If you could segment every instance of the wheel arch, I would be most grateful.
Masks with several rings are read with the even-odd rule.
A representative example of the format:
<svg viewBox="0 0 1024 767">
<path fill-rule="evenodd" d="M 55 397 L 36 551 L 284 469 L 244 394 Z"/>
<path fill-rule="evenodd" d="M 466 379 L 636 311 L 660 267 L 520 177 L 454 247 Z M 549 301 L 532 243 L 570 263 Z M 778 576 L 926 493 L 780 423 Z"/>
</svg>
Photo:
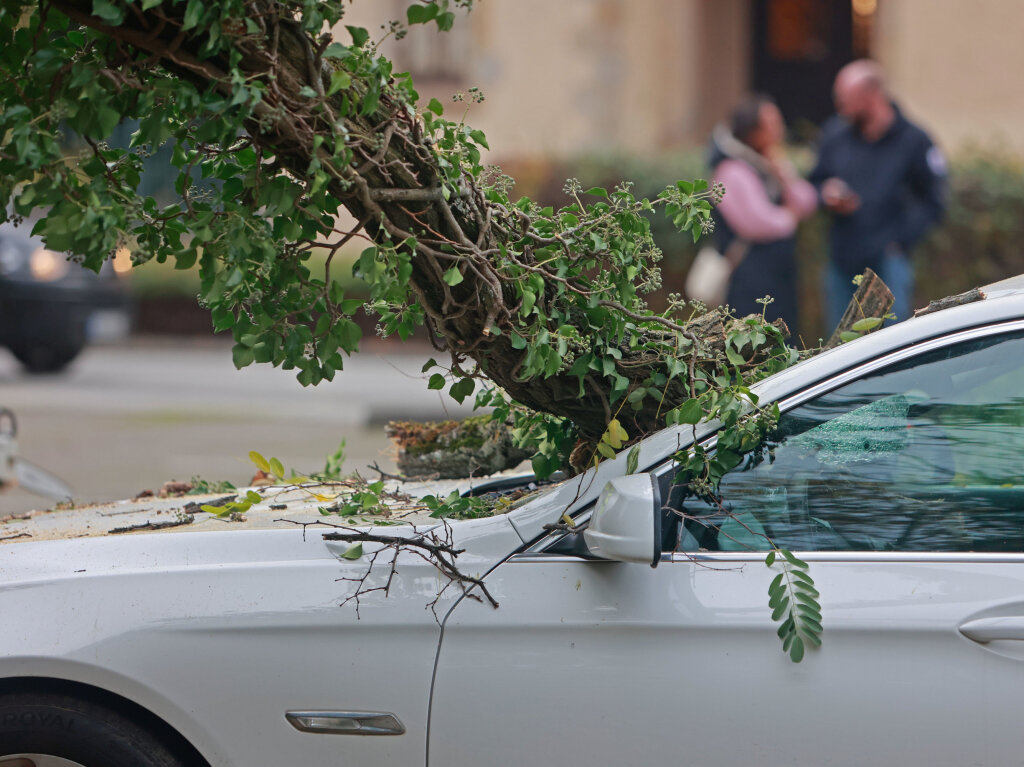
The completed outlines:
<svg viewBox="0 0 1024 767">
<path fill-rule="evenodd" d="M 79 700 L 107 707 L 130 719 L 164 742 L 184 763 L 198 767 L 211 767 L 209 763 L 192 743 L 175 728 L 156 714 L 138 703 L 118 694 L 94 685 L 54 677 L 32 676 L 0 678 L 0 695 L 13 693 L 32 694 L 58 694 L 71 696 Z"/>
</svg>

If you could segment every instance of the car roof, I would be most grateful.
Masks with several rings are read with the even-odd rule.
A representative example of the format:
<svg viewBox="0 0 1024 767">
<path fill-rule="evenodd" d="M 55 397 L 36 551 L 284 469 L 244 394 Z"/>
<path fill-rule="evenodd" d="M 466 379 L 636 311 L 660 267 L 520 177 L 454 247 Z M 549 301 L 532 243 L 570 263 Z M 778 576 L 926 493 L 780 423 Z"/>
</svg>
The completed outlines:
<svg viewBox="0 0 1024 767">
<path fill-rule="evenodd" d="M 979 289 L 982 293 L 989 297 L 997 295 L 1016 293 L 1024 293 L 1024 273 L 998 281 L 985 286 Z"/>
<path fill-rule="evenodd" d="M 784 397 L 803 386 L 828 377 L 875 357 L 931 339 L 979 326 L 1001 323 L 1024 318 L 1024 274 L 979 288 L 980 295 L 966 303 L 932 311 L 882 328 L 857 339 L 820 353 L 761 382 L 755 389 L 762 399 L 769 401 Z"/>
</svg>

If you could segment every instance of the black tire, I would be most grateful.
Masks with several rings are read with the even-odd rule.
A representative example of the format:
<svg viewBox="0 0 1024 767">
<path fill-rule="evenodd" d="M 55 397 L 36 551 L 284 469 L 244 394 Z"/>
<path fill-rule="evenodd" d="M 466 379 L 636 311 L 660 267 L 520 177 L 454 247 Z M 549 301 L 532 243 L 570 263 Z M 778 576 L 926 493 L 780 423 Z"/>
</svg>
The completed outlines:
<svg viewBox="0 0 1024 767">
<path fill-rule="evenodd" d="M 10 345 L 10 350 L 23 366 L 26 371 L 33 374 L 45 374 L 56 373 L 64 369 L 82 350 L 83 346 L 70 343 L 45 344 L 41 343 L 15 343 Z"/>
<path fill-rule="evenodd" d="M 112 708 L 58 693 L 8 693 L 0 696 L 0 765 L 7 759 L 22 754 L 59 757 L 86 767 L 193 767 L 174 755 L 172 747 Z"/>
</svg>

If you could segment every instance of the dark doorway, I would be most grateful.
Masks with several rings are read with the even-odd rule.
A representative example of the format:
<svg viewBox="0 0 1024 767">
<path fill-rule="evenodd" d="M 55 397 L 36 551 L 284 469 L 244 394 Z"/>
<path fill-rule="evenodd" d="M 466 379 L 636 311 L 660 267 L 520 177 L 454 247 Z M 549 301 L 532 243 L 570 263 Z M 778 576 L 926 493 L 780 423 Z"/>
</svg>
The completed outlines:
<svg viewBox="0 0 1024 767">
<path fill-rule="evenodd" d="M 871 26 L 878 0 L 753 0 L 753 48 L 751 81 L 754 89 L 772 95 L 779 105 L 795 138 L 810 138 L 823 121 L 833 113 L 831 90 L 834 77 L 840 68 L 851 60 L 869 55 Z"/>
</svg>

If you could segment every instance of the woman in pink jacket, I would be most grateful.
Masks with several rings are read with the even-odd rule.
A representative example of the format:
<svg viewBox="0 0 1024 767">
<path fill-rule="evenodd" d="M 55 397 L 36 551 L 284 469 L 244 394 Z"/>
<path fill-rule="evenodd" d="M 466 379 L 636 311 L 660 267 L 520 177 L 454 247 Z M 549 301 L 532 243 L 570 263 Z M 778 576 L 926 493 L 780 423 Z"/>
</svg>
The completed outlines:
<svg viewBox="0 0 1024 767">
<path fill-rule="evenodd" d="M 717 246 L 735 263 L 726 301 L 739 315 L 763 311 L 757 300 L 769 295 L 774 299 L 765 312 L 769 319 L 782 318 L 795 336 L 799 329 L 799 309 L 797 297 L 797 276 L 794 255 L 796 230 L 799 221 L 811 215 L 818 205 L 815 188 L 797 174 L 782 152 L 785 128 L 780 110 L 768 96 L 752 95 L 733 111 L 728 126 L 720 125 L 713 131 L 710 161 L 716 181 L 725 185 L 725 197 L 715 210 Z"/>
</svg>

